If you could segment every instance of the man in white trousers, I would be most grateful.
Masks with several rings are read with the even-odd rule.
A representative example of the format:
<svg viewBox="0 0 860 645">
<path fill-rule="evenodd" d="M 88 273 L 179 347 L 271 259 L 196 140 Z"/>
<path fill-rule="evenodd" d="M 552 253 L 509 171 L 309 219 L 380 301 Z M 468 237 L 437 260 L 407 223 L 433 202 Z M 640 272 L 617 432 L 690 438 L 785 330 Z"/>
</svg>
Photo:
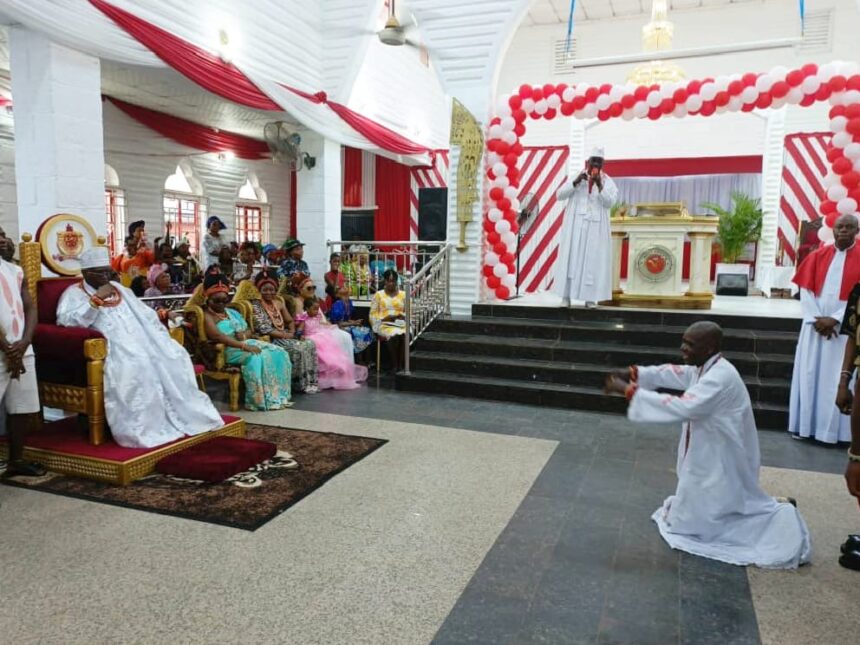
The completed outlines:
<svg viewBox="0 0 860 645">
<path fill-rule="evenodd" d="M 618 190 L 613 180 L 603 173 L 604 153 L 603 148 L 595 148 L 586 162 L 586 167 L 572 182 L 564 185 L 557 191 L 556 196 L 559 201 L 566 201 L 556 263 L 552 292 L 562 298 L 562 306 L 569 306 L 572 300 L 585 301 L 586 307 L 596 307 L 598 302 L 611 299 L 612 257 L 610 225 L 610 209 L 617 199 Z"/>
</svg>

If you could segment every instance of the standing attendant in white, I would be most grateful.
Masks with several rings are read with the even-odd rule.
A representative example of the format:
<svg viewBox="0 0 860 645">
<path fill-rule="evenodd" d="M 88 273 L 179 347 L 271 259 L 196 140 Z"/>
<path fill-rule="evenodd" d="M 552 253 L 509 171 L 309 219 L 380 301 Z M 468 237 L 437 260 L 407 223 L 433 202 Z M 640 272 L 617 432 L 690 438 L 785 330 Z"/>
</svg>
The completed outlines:
<svg viewBox="0 0 860 645">
<path fill-rule="evenodd" d="M 847 442 L 851 440 L 850 417 L 838 408 L 835 402 L 840 381 L 840 371 L 848 337 L 840 334 L 840 325 L 843 319 L 849 294 L 860 279 L 860 246 L 854 242 L 859 229 L 857 219 L 852 215 L 843 215 L 836 220 L 834 227 L 835 244 L 819 248 L 807 257 L 797 270 L 794 281 L 799 286 L 803 320 L 795 357 L 791 386 L 789 430 L 796 438 L 812 438 L 825 443 Z"/>
<path fill-rule="evenodd" d="M 604 153 L 603 148 L 595 148 L 586 163 L 586 169 L 571 183 L 563 186 L 555 193 L 558 201 L 567 201 L 563 217 L 563 225 L 561 230 L 552 291 L 562 298 L 562 306 L 569 306 L 571 300 L 585 301 L 587 307 L 595 307 L 598 302 L 611 299 L 612 259 L 610 224 L 610 209 L 617 199 L 618 190 L 613 180 L 603 173 Z"/>
<path fill-rule="evenodd" d="M 747 389 L 735 367 L 719 354 L 723 331 L 713 322 L 699 322 L 690 326 L 683 335 L 681 349 L 685 365 L 637 366 L 611 374 L 606 381 L 606 392 L 626 395 L 629 401 L 628 418 L 633 422 L 682 423 L 676 470 L 678 479 L 676 490 L 652 516 L 664 540 L 674 549 L 736 565 L 755 565 L 766 568 L 794 568 L 809 561 L 811 553 L 809 533 L 805 523 L 793 503 L 779 501 L 765 493 L 759 485 L 760 452 L 756 426 Z M 658 389 L 683 391 L 682 395 L 659 393 Z"/>
</svg>

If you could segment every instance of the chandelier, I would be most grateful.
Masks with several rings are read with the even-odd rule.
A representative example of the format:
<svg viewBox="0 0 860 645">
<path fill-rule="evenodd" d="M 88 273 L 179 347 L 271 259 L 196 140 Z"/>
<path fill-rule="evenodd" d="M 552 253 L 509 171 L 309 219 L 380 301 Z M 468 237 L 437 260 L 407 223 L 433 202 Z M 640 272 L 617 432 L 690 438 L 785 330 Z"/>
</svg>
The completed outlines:
<svg viewBox="0 0 860 645">
<path fill-rule="evenodd" d="M 674 24 L 668 20 L 668 13 L 667 0 L 652 0 L 650 22 L 642 28 L 643 52 L 661 52 L 671 50 L 674 31 Z M 650 85 L 654 83 L 678 82 L 687 76 L 680 66 L 671 61 L 652 61 L 636 66 L 628 76 L 627 81 L 639 85 Z"/>
</svg>

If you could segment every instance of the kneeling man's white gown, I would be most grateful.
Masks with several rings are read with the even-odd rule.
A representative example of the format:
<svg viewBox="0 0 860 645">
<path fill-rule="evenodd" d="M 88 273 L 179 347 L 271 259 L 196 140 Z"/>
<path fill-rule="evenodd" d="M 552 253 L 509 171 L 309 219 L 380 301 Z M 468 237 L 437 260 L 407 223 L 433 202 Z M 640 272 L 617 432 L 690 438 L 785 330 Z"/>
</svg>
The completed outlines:
<svg viewBox="0 0 860 645">
<path fill-rule="evenodd" d="M 790 504 L 778 502 L 759 487 L 760 452 L 756 428 L 748 392 L 735 367 L 718 354 L 710 359 L 703 367 L 671 365 L 638 368 L 638 388 L 632 396 L 628 412 L 630 420 L 641 422 L 683 422 L 677 462 L 678 488 L 652 516 L 665 540 L 672 548 L 736 565 L 755 565 L 767 568 L 792 568 L 809 561 L 811 550 L 808 529 L 798 510 Z M 655 392 L 659 388 L 685 391 L 681 396 Z"/>
<path fill-rule="evenodd" d="M 223 425 L 222 418 L 206 395 L 198 389 L 192 363 L 185 349 L 170 337 L 154 310 L 141 303 L 130 290 L 115 282 L 111 283 L 121 296 L 119 304 L 94 308 L 89 301 L 96 290 L 84 282 L 67 288 L 58 303 L 57 323 L 64 326 L 89 327 L 101 332 L 107 340 L 108 349 L 104 377 L 106 419 L 114 440 L 123 447 L 148 448 L 215 429 Z"/>
</svg>

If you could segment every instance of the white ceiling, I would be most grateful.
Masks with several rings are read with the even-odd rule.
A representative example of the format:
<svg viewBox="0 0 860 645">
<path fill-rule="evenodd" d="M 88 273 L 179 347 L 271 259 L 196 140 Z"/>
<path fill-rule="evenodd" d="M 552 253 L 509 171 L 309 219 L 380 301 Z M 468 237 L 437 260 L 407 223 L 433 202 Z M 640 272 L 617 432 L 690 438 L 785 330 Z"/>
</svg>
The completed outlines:
<svg viewBox="0 0 860 645">
<path fill-rule="evenodd" d="M 619 18 L 649 14 L 651 9 L 651 0 L 578 0 L 574 16 L 575 22 Z M 570 0 L 534 0 L 532 5 L 524 22 L 524 26 L 566 24 L 568 20 Z M 669 10 L 684 10 L 722 6 L 731 4 L 757 2 L 762 3 L 768 0 L 669 0 Z"/>
</svg>

